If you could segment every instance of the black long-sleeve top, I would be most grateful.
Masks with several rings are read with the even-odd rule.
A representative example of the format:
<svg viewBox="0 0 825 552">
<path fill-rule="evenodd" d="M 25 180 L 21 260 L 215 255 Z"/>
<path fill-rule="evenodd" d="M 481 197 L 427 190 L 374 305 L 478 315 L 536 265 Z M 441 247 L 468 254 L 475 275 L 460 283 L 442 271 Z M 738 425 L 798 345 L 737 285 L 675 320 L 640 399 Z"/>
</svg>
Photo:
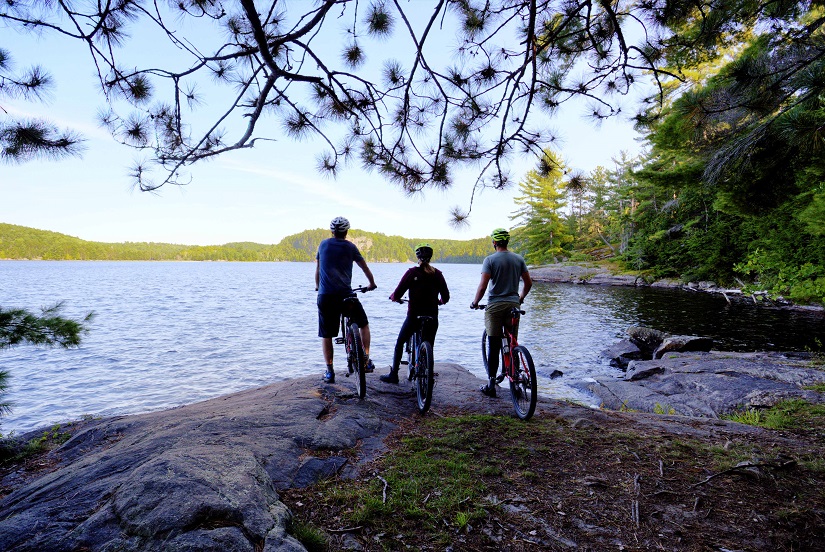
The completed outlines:
<svg viewBox="0 0 825 552">
<path fill-rule="evenodd" d="M 438 316 L 439 294 L 443 305 L 449 301 L 450 296 L 448 288 L 442 272 L 433 267 L 434 273 L 428 273 L 418 265 L 409 269 L 403 276 L 391 297 L 394 301 L 399 299 L 409 290 L 408 316 Z"/>
</svg>

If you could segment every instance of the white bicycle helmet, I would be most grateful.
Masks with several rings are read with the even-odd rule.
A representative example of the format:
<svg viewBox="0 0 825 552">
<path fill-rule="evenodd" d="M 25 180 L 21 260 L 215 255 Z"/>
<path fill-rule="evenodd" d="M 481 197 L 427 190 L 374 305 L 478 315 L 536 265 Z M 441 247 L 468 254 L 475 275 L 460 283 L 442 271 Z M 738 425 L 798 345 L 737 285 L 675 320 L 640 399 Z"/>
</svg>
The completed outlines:
<svg viewBox="0 0 825 552">
<path fill-rule="evenodd" d="M 349 222 L 346 218 L 338 216 L 333 219 L 330 224 L 330 230 L 334 232 L 344 232 L 349 230 L 350 226 Z"/>
</svg>

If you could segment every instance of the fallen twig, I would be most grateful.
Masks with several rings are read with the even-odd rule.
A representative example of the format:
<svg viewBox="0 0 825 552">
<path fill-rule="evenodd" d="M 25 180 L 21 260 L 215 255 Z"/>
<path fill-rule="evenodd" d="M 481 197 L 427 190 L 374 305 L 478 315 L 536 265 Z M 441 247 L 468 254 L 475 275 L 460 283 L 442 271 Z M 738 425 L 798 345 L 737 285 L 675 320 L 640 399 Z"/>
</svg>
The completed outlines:
<svg viewBox="0 0 825 552">
<path fill-rule="evenodd" d="M 635 473 L 634 480 L 634 492 L 636 497 L 632 502 L 632 518 L 637 528 L 640 526 L 640 511 L 638 497 L 640 493 L 640 481 L 639 483 L 640 475 Z"/>
<path fill-rule="evenodd" d="M 770 463 L 760 462 L 755 463 L 751 462 L 742 463 L 721 472 L 714 474 L 699 482 L 691 485 L 691 488 L 695 488 L 708 482 L 717 477 L 742 470 L 750 468 L 770 467 L 777 468 L 784 468 L 789 466 L 795 464 L 795 460 L 788 460 L 778 464 L 774 462 Z"/>
<path fill-rule="evenodd" d="M 382 503 L 386 503 L 388 482 L 382 477 L 377 475 L 376 476 L 379 480 L 383 482 L 384 486 L 382 492 Z"/>
<path fill-rule="evenodd" d="M 359 531 L 364 527 L 362 526 L 357 526 L 355 527 L 344 528 L 338 529 L 334 529 L 326 528 L 326 531 L 330 533 L 346 533 Z"/>
</svg>

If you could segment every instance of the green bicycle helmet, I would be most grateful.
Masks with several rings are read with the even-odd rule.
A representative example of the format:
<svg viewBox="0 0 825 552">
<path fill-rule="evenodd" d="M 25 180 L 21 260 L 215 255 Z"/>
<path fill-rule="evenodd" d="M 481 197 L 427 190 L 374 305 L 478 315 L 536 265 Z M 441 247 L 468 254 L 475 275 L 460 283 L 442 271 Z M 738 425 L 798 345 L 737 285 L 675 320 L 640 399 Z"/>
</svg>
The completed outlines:
<svg viewBox="0 0 825 552">
<path fill-rule="evenodd" d="M 418 244 L 415 248 L 415 252 L 417 259 L 422 260 L 428 260 L 432 258 L 433 254 L 433 248 L 427 243 L 423 242 Z"/>
<path fill-rule="evenodd" d="M 509 241 L 510 237 L 508 230 L 501 228 L 495 228 L 491 233 L 491 237 L 494 242 L 505 242 Z"/>
</svg>

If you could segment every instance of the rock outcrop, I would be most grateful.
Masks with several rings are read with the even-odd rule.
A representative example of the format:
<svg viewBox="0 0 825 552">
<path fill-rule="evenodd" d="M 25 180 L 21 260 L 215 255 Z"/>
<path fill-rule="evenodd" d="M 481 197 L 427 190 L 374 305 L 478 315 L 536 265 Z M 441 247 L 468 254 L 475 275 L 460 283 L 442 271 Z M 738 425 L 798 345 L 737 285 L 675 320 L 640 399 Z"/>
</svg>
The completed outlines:
<svg viewBox="0 0 825 552">
<path fill-rule="evenodd" d="M 825 381 L 825 372 L 800 356 L 775 353 L 739 353 L 711 351 L 707 352 L 668 352 L 658 359 L 630 362 L 623 378 L 600 377 L 586 383 L 586 388 L 597 395 L 604 407 L 617 410 L 628 410 L 715 418 L 742 409 L 771 407 L 785 399 L 801 399 L 814 403 L 825 402 L 822 394 L 804 387 Z"/>
<path fill-rule="evenodd" d="M 357 477 L 359 463 L 371 459 L 383 446 L 383 440 L 396 425 L 394 419 L 418 415 L 411 387 L 405 380 L 400 386 L 381 384 L 377 377 L 369 379 L 367 400 L 358 401 L 351 380 L 342 377 L 338 384 L 321 384 L 319 375 L 286 381 L 166 411 L 81 422 L 71 439 L 50 454 L 49 461 L 58 464 L 54 471 L 33 481 L 21 482 L 22 474 L 13 474 L 0 481 L 1 487 L 15 489 L 0 501 L 0 550 L 51 552 L 87 550 L 98 551 L 285 551 L 305 549 L 286 532 L 290 515 L 277 493 L 285 488 L 310 485 L 324 476 Z M 479 380 L 458 365 L 438 364 L 433 410 L 459 406 L 505 414 L 513 412 L 509 399 L 491 401 L 478 394 Z"/>
</svg>

